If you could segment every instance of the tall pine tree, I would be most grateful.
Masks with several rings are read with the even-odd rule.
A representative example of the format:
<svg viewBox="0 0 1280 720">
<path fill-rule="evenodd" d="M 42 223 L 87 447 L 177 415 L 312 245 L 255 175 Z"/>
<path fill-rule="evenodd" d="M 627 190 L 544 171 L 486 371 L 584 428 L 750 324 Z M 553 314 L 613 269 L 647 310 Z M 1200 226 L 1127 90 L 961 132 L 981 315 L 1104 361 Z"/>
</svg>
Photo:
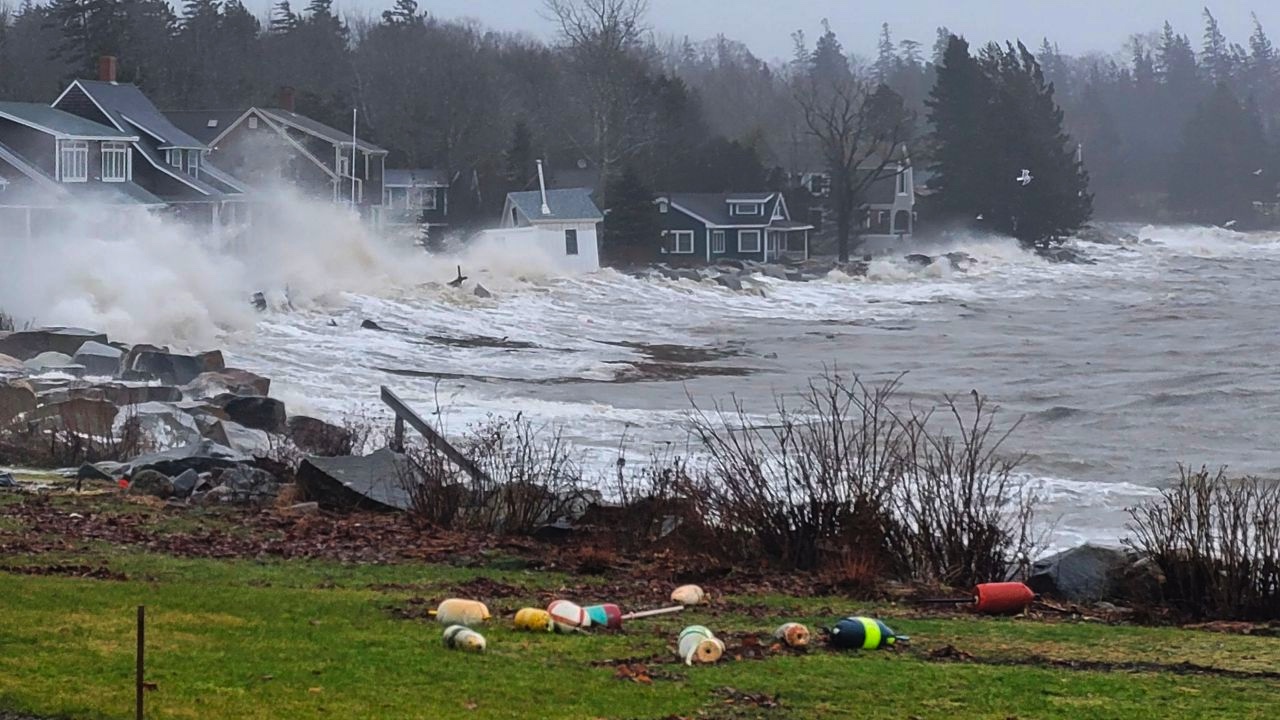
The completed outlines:
<svg viewBox="0 0 1280 720">
<path fill-rule="evenodd" d="M 603 224 L 603 235 L 600 249 L 602 262 L 615 267 L 650 262 L 657 258 L 660 236 L 658 211 L 653 201 L 653 193 L 644 183 L 635 167 L 627 164 L 619 177 L 612 182 L 608 194 L 610 205 Z"/>
</svg>

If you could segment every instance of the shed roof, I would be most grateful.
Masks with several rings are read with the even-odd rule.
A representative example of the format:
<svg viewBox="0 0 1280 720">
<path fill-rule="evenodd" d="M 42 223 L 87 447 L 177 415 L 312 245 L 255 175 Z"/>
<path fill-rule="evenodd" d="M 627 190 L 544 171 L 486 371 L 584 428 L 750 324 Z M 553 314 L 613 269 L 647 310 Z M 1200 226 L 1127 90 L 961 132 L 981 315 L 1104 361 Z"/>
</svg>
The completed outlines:
<svg viewBox="0 0 1280 720">
<path fill-rule="evenodd" d="M 552 213 L 546 215 L 541 212 L 542 200 L 540 191 L 515 192 L 508 194 L 508 202 L 516 207 L 531 222 L 582 221 L 599 222 L 604 216 L 591 198 L 592 191 L 588 187 L 547 190 L 547 204 Z"/>
</svg>

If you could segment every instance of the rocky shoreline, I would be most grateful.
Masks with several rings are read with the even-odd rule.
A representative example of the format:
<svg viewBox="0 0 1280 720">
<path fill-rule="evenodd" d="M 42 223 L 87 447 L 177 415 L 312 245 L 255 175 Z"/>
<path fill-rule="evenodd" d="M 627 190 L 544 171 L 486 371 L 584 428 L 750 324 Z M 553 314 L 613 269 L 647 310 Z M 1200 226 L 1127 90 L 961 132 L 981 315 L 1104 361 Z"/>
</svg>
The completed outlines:
<svg viewBox="0 0 1280 720">
<path fill-rule="evenodd" d="M 269 396 L 271 381 L 255 373 L 227 366 L 220 350 L 186 355 L 162 347 L 111 342 L 105 334 L 72 327 L 47 327 L 0 333 L 0 454 L 23 466 L 53 467 L 71 463 L 59 473 L 78 488 L 96 483 L 129 488 L 130 492 L 190 503 L 262 503 L 274 500 L 283 485 L 292 482 L 293 458 L 308 454 L 339 454 L 350 449 L 350 432 L 314 418 L 289 415 L 283 402 Z"/>
</svg>

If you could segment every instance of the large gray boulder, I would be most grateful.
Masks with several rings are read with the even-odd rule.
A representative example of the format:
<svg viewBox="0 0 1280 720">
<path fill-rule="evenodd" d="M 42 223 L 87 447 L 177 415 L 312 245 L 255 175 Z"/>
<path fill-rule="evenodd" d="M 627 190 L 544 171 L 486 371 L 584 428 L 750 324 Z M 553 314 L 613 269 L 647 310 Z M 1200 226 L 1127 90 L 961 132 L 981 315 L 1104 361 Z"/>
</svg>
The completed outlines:
<svg viewBox="0 0 1280 720">
<path fill-rule="evenodd" d="M 109 438 L 115 435 L 115 423 L 119 410 L 115 405 L 107 401 L 84 398 L 73 398 L 68 400 L 42 405 L 22 416 L 19 420 L 29 423 L 46 430 L 66 431 L 80 436 L 98 438 Z"/>
<path fill-rule="evenodd" d="M 1036 561 L 1033 565 L 1026 584 L 1035 592 L 1073 602 L 1093 602 L 1114 597 L 1118 594 L 1118 583 L 1130 562 L 1128 556 L 1122 550 L 1090 544 L 1085 544 Z"/>
<path fill-rule="evenodd" d="M 270 379 L 245 370 L 230 368 L 202 373 L 181 389 L 186 398 L 193 400 L 208 400 L 225 394 L 251 396 L 268 396 L 270 388 Z"/>
<path fill-rule="evenodd" d="M 194 418 L 172 405 L 154 402 L 128 406 L 118 417 L 115 428 L 116 436 L 124 436 L 127 425 L 139 433 L 139 438 L 146 447 L 162 450 L 186 446 L 200 442 L 203 438 L 200 427 Z"/>
<path fill-rule="evenodd" d="M 774 264 L 769 264 L 761 267 L 760 272 L 763 276 L 784 281 L 789 280 L 787 270 L 782 266 Z"/>
<path fill-rule="evenodd" d="M 201 427 L 203 436 L 242 454 L 254 457 L 265 457 L 270 453 L 273 444 L 270 435 L 264 431 L 245 427 L 229 420 L 213 419 L 209 415 L 196 418 Z"/>
<path fill-rule="evenodd" d="M 318 419 L 305 416 L 294 416 L 288 419 L 288 436 L 297 448 L 311 455 L 328 456 L 349 455 L 353 449 L 354 438 L 350 430 L 327 423 Z"/>
<path fill-rule="evenodd" d="M 283 402 L 273 398 L 256 396 L 254 397 L 233 397 L 223 402 L 221 398 L 218 400 L 231 420 L 246 427 L 280 435 L 287 432 L 287 414 Z"/>
<path fill-rule="evenodd" d="M 14 357 L 0 353 L 0 378 L 11 377 L 17 377 L 26 375 L 28 371 L 24 363 L 20 360 Z"/>
<path fill-rule="evenodd" d="M 85 373 L 85 367 L 76 363 L 71 356 L 54 351 L 47 351 L 25 361 L 24 364 L 29 372 L 36 374 L 55 372 L 61 373 L 75 377 L 82 377 Z"/>
<path fill-rule="evenodd" d="M 241 503 L 264 502 L 278 495 L 279 483 L 275 476 L 265 470 L 242 464 L 222 471 L 214 480 L 217 485 L 230 488 L 231 495 L 228 501 Z"/>
<path fill-rule="evenodd" d="M 116 377 L 121 373 L 121 360 L 124 354 L 122 350 L 106 344 L 93 341 L 87 341 L 78 349 L 73 357 L 74 362 L 84 366 L 86 375 L 95 376 Z"/>
<path fill-rule="evenodd" d="M 730 275 L 721 275 L 716 278 L 716 282 L 720 285 L 734 291 L 741 291 L 743 288 L 742 282 L 738 277 Z"/>
<path fill-rule="evenodd" d="M 185 355 L 149 348 L 140 350 L 136 347 L 125 356 L 124 365 L 124 375 L 127 380 L 159 380 L 164 383 L 174 385 L 185 385 L 192 382 L 203 373 L 225 369 L 225 363 L 220 352 L 216 351 L 194 355 Z"/>
<path fill-rule="evenodd" d="M 35 410 L 37 406 L 37 396 L 30 384 L 22 380 L 12 380 L 8 382 L 0 382 L 0 427 L 7 425 L 10 421 L 19 416 Z"/>
<path fill-rule="evenodd" d="M 175 403 L 182 399 L 181 391 L 174 387 L 155 385 L 143 385 L 119 383 L 109 383 L 89 386 L 66 386 L 53 388 L 40 393 L 42 402 L 58 402 L 79 398 L 108 401 L 121 407 L 146 403 Z"/>
<path fill-rule="evenodd" d="M 0 353 L 25 361 L 47 352 L 56 352 L 71 357 L 86 342 L 90 341 L 107 344 L 107 335 L 88 330 L 70 327 L 47 327 L 10 333 L 0 338 Z"/>
<path fill-rule="evenodd" d="M 135 473 L 129 480 L 128 493 L 136 495 L 143 495 L 166 499 L 174 495 L 174 483 L 168 476 L 160 472 L 148 469 Z"/>
<path fill-rule="evenodd" d="M 387 449 L 383 449 L 363 457 L 309 457 L 299 466 L 297 483 L 307 499 L 318 502 L 322 507 L 341 510 L 406 511 L 412 508 L 412 496 L 409 488 L 413 486 L 415 475 L 406 457 Z"/>
<path fill-rule="evenodd" d="M 171 476 L 177 475 L 188 469 L 193 469 L 200 473 L 232 467 L 253 460 L 249 456 L 208 440 L 204 440 L 188 445 L 137 457 L 122 468 L 125 474 L 135 473 L 144 469 L 153 469 Z"/>
</svg>

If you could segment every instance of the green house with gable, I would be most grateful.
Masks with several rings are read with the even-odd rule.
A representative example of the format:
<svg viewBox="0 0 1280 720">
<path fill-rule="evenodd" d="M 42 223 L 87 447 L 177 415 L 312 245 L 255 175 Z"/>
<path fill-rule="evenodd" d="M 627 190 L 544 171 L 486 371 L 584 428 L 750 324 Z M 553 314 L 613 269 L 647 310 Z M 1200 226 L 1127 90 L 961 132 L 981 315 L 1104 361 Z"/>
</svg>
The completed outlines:
<svg viewBox="0 0 1280 720">
<path fill-rule="evenodd" d="M 659 259 L 673 265 L 713 264 L 725 260 L 775 262 L 785 259 L 809 259 L 809 234 L 814 226 L 792 220 L 784 198 L 781 193 L 661 193 L 654 201 L 658 209 L 661 231 Z"/>
</svg>

